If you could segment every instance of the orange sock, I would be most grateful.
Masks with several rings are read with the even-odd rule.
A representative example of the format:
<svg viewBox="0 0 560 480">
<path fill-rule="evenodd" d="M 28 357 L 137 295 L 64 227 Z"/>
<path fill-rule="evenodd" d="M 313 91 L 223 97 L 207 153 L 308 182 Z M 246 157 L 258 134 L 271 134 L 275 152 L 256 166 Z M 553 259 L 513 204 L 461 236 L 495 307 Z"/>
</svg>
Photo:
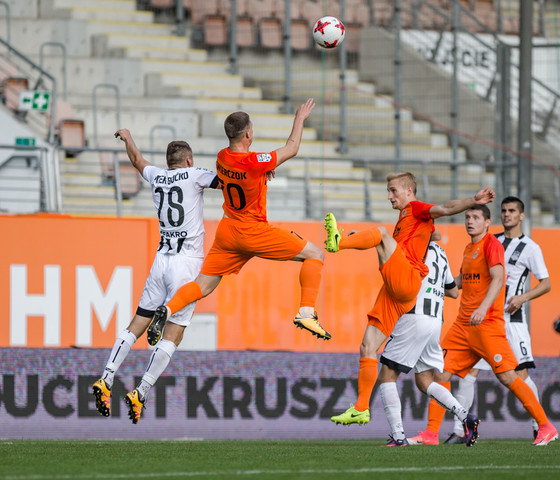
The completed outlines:
<svg viewBox="0 0 560 480">
<path fill-rule="evenodd" d="M 357 249 L 361 250 L 373 248 L 381 243 L 381 231 L 377 228 L 371 228 L 373 229 L 363 230 L 351 235 L 342 237 L 339 243 L 339 250 L 346 249 Z"/>
<path fill-rule="evenodd" d="M 318 259 L 308 259 L 304 261 L 300 271 L 301 296 L 300 307 L 314 307 L 315 305 L 319 290 L 323 265 L 322 261 Z"/>
<path fill-rule="evenodd" d="M 378 374 L 378 360 L 370 358 L 360 358 L 360 365 L 358 379 L 358 398 L 354 406 L 355 410 L 362 411 L 368 409 L 373 388 L 376 382 Z"/>
<path fill-rule="evenodd" d="M 177 312 L 189 304 L 202 298 L 203 297 L 202 292 L 200 287 L 197 283 L 193 281 L 186 284 L 179 288 L 175 294 L 172 299 L 165 305 L 170 308 L 172 314 Z"/>
<path fill-rule="evenodd" d="M 434 433 L 438 434 L 441 426 L 441 424 L 445 415 L 446 409 L 440 405 L 432 398 L 429 404 L 428 415 L 428 422 L 427 429 Z M 436 382 L 438 383 L 450 391 L 451 382 Z"/>
<path fill-rule="evenodd" d="M 527 411 L 537 422 L 539 426 L 549 423 L 545 412 L 531 388 L 518 375 L 509 387 L 508 387 L 521 402 Z"/>
</svg>

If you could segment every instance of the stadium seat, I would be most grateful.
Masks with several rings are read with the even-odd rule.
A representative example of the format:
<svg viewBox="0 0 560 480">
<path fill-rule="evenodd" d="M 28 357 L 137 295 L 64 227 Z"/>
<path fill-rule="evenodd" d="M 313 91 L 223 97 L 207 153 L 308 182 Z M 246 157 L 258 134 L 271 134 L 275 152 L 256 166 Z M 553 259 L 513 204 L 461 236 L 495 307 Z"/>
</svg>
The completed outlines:
<svg viewBox="0 0 560 480">
<path fill-rule="evenodd" d="M 357 24 L 361 26 L 369 26 L 370 22 L 370 11 L 368 6 L 359 0 L 356 3 L 348 3 L 346 7 L 346 22 L 349 24 Z"/>
<path fill-rule="evenodd" d="M 231 22 L 230 1 L 221 0 L 217 9 L 220 13 L 214 13 L 206 16 L 203 20 L 202 26 L 203 26 L 204 43 L 208 46 L 226 46 L 229 42 L 229 30 Z M 237 4 L 236 43 L 238 47 L 250 47 L 255 45 L 255 26 L 253 18 L 247 14 L 247 1 L 240 0 Z"/>
<path fill-rule="evenodd" d="M 62 147 L 79 148 L 86 146 L 84 121 L 80 119 L 75 118 L 71 104 L 63 99 L 57 98 L 55 108 L 55 134 L 59 141 L 59 143 Z M 46 115 L 46 127 L 50 128 L 51 119 L 50 115 Z M 73 157 L 80 152 L 68 152 L 68 157 Z"/>
<path fill-rule="evenodd" d="M 272 0 L 248 0 L 248 12 L 254 19 L 258 26 L 263 18 L 271 18 L 277 16 L 277 8 L 276 3 Z"/>
<path fill-rule="evenodd" d="M 301 6 L 300 11 L 303 18 L 307 19 L 311 27 L 314 25 L 317 20 L 323 16 L 323 12 L 321 4 L 315 1 L 307 0 L 302 3 Z"/>
<path fill-rule="evenodd" d="M 344 42 L 346 45 L 346 51 L 349 53 L 355 53 L 359 52 L 360 40 L 360 32 L 362 28 L 362 25 L 355 23 L 347 23 L 345 26 L 345 37 Z"/>
<path fill-rule="evenodd" d="M 236 3 L 237 17 L 245 16 L 250 16 L 249 1 L 247 0 L 237 0 Z M 231 0 L 219 0 L 218 8 L 221 14 L 225 15 L 229 23 L 231 16 Z"/>
<path fill-rule="evenodd" d="M 166 9 L 171 8 L 175 6 L 175 0 L 149 0 L 148 6 L 152 9 Z"/>
<path fill-rule="evenodd" d="M 28 84 L 28 79 L 23 77 L 8 77 L 3 80 L 0 85 L 0 91 L 3 103 L 10 109 L 17 113 L 18 110 L 20 93 L 29 89 Z"/>
<path fill-rule="evenodd" d="M 127 152 L 119 152 L 117 155 L 119 166 L 119 172 L 121 189 L 123 198 L 128 199 L 140 192 L 141 184 L 138 172 L 131 164 L 126 153 Z M 114 184 L 115 180 L 114 159 L 114 152 L 100 152 L 100 163 L 103 182 Z M 114 143 L 108 144 L 99 146 L 114 147 Z"/>
<path fill-rule="evenodd" d="M 228 26 L 226 17 L 220 14 L 207 15 L 203 20 L 204 43 L 208 46 L 223 46 L 228 44 Z"/>
<path fill-rule="evenodd" d="M 251 47 L 255 45 L 255 26 L 253 18 L 247 15 L 237 16 L 236 33 L 236 42 L 239 47 Z"/>
<path fill-rule="evenodd" d="M 121 188 L 123 199 L 129 199 L 139 193 L 141 186 L 141 180 L 138 171 L 127 160 L 127 163 L 120 163 L 119 169 Z"/>
<path fill-rule="evenodd" d="M 218 0 L 192 0 L 191 20 L 194 25 L 202 25 L 205 17 L 212 15 L 217 15 L 221 13 L 220 9 L 220 5 Z"/>
<path fill-rule="evenodd" d="M 58 125 L 60 144 L 62 147 L 71 148 L 77 148 L 84 147 L 86 143 L 85 140 L 85 132 L 84 123 L 82 120 L 74 119 L 62 119 Z M 70 157 L 75 156 L 78 152 L 74 151 L 68 154 Z"/>
<path fill-rule="evenodd" d="M 312 39 L 311 28 L 307 19 L 303 18 L 291 18 L 291 45 L 292 49 L 299 51 L 309 50 L 312 44 Z"/>
<path fill-rule="evenodd" d="M 280 48 L 283 44 L 283 35 L 281 22 L 279 18 L 268 17 L 260 20 L 258 29 L 260 46 L 264 48 Z"/>
<path fill-rule="evenodd" d="M 373 13 L 374 21 L 376 26 L 388 26 L 393 18 L 394 12 L 394 8 L 391 2 L 385 1 L 375 1 L 373 4 Z"/>
</svg>

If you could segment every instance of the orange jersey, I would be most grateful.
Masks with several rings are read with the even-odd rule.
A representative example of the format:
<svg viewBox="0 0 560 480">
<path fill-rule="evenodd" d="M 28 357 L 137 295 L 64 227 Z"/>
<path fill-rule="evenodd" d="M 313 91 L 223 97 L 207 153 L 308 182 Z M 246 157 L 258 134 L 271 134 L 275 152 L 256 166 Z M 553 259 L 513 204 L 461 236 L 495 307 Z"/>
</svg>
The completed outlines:
<svg viewBox="0 0 560 480">
<path fill-rule="evenodd" d="M 487 292 L 492 279 L 489 271 L 490 267 L 500 264 L 505 266 L 503 245 L 494 235 L 486 234 L 478 243 L 468 243 L 465 249 L 460 273 L 462 278 L 462 291 L 459 311 L 457 321 L 467 323 L 473 311 L 480 306 Z M 503 322 L 503 315 L 505 299 L 505 278 L 504 286 L 492 306 L 488 309 L 484 321 L 490 320 Z"/>
<path fill-rule="evenodd" d="M 414 269 L 419 271 L 422 277 L 428 274 L 428 267 L 424 264 L 424 260 L 430 239 L 434 229 L 433 221 L 430 215 L 430 210 L 433 205 L 415 200 L 406 205 L 400 212 L 398 221 L 393 232 L 393 237 L 401 247 L 406 257 Z"/>
<path fill-rule="evenodd" d="M 216 169 L 220 182 L 223 186 L 223 194 L 224 198 L 223 209 L 227 217 L 242 221 L 267 221 L 266 198 L 267 190 L 266 173 L 276 168 L 277 159 L 275 151 L 269 153 L 241 152 L 231 152 L 228 147 L 218 153 L 216 165 Z"/>
</svg>

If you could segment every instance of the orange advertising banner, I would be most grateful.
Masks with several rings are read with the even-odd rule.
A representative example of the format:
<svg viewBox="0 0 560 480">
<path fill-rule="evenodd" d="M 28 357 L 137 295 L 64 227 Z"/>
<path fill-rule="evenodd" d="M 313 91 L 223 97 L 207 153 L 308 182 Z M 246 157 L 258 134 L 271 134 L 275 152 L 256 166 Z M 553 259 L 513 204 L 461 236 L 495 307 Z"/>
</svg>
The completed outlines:
<svg viewBox="0 0 560 480">
<path fill-rule="evenodd" d="M 60 215 L 0 216 L 0 229 L 2 233 L 0 269 L 0 347 L 48 347 L 111 348 L 118 332 L 127 326 L 135 311 L 159 241 L 158 221 L 146 218 L 119 218 L 75 217 Z M 367 312 L 371 309 L 381 282 L 375 250 L 363 251 L 344 251 L 326 256 L 317 308 L 321 323 L 334 336 L 329 342 L 322 341 L 293 326 L 292 320 L 299 306 L 299 263 L 252 259 L 239 274 L 225 277 L 215 292 L 197 303 L 196 314 L 213 314 L 217 320 L 216 333 L 218 350 L 254 350 L 316 352 L 358 352 L 365 325 Z M 531 303 L 531 329 L 534 356 L 560 356 L 560 335 L 554 332 L 551 325 L 560 313 L 556 298 L 556 280 L 560 273 L 560 259 L 555 254 L 555 245 L 560 244 L 560 229 L 534 229 L 531 236 L 541 245 L 553 285 L 551 292 Z M 441 244 L 447 252 L 454 276 L 458 274 L 464 248 L 469 239 L 462 225 L 438 224 L 443 236 Z M 325 237 L 322 222 L 274 223 L 292 231 L 322 247 Z M 450 299 L 446 302 L 444 332 L 454 319 L 459 301 Z M 206 252 L 213 239 L 217 221 L 206 221 Z M 367 228 L 368 224 L 344 224 L 345 231 Z M 144 337 L 135 343 L 135 348 L 148 348 Z"/>
</svg>

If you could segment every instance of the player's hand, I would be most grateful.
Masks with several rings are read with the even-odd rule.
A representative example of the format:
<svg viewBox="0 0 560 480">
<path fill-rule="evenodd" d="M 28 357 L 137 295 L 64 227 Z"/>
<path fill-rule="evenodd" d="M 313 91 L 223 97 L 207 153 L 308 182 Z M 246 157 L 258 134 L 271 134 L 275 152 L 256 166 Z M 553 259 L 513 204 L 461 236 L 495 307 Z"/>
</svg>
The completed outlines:
<svg viewBox="0 0 560 480">
<path fill-rule="evenodd" d="M 120 138 L 122 141 L 126 142 L 131 139 L 131 135 L 129 130 L 127 129 L 119 129 L 114 135 L 116 139 Z"/>
<path fill-rule="evenodd" d="M 472 326 L 480 325 L 484 319 L 486 312 L 484 309 L 479 307 L 472 313 L 469 319 L 469 325 L 474 325 Z"/>
<path fill-rule="evenodd" d="M 493 201 L 495 197 L 495 192 L 492 190 L 487 186 L 481 190 L 474 195 L 475 204 L 485 204 L 489 203 Z"/>
<path fill-rule="evenodd" d="M 315 106 L 315 103 L 313 98 L 308 98 L 306 102 L 300 106 L 296 112 L 295 116 L 300 117 L 304 120 L 308 117 Z"/>
<path fill-rule="evenodd" d="M 271 181 L 274 177 L 275 179 L 275 170 L 271 170 L 271 171 L 266 172 L 266 175 L 267 181 Z"/>
<path fill-rule="evenodd" d="M 513 314 L 519 310 L 523 304 L 524 302 L 522 301 L 521 296 L 514 296 L 509 300 L 505 310 L 506 313 Z"/>
</svg>

